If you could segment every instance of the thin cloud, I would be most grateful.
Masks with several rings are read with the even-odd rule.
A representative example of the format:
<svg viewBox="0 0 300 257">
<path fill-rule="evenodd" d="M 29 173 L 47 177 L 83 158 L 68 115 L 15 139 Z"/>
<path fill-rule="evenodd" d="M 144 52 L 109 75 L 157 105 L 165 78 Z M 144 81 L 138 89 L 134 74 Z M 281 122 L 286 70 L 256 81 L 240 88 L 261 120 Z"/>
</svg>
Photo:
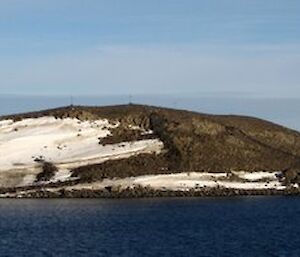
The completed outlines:
<svg viewBox="0 0 300 257">
<path fill-rule="evenodd" d="M 225 48 L 223 54 L 221 47 L 216 54 L 213 47 L 192 48 L 188 47 L 154 47 L 104 46 L 96 49 L 75 54 L 68 54 L 46 55 L 39 58 L 22 58 L 11 60 L 0 61 L 1 91 L 5 93 L 21 93 L 26 91 L 54 94 L 67 94 L 71 93 L 78 94 L 161 93 L 170 93 L 212 91 L 233 91 L 246 92 L 251 91 L 264 94 L 269 93 L 273 95 L 293 95 L 299 93 L 300 77 L 298 72 L 300 47 L 294 46 L 286 46 L 276 47 L 262 55 L 252 53 L 259 53 L 257 46 L 246 50 L 240 47 L 232 48 L 231 53 Z"/>
</svg>

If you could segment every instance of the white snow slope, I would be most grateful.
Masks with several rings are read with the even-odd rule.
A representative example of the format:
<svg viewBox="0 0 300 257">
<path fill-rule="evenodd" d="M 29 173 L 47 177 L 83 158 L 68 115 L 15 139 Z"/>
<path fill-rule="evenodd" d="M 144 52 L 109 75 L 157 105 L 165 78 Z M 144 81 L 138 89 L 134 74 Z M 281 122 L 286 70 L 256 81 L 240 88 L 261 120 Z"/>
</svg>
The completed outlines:
<svg viewBox="0 0 300 257">
<path fill-rule="evenodd" d="M 107 160 L 130 157 L 130 156 L 142 153 L 159 153 L 163 147 L 163 143 L 156 139 L 135 141 L 133 142 L 124 142 L 120 144 L 104 145 L 99 144 L 99 138 L 107 137 L 110 133 L 109 129 L 119 125 L 111 125 L 107 119 L 92 121 L 81 121 L 73 118 L 59 119 L 52 117 L 43 117 L 39 118 L 25 119 L 16 122 L 9 120 L 0 121 L 0 186 L 6 186 L 29 185 L 33 183 L 36 175 L 40 172 L 40 165 L 34 160 L 37 158 L 53 163 L 59 170 L 52 181 L 64 180 L 68 179 L 70 175 L 69 170 L 83 165 L 99 163 Z"/>
</svg>

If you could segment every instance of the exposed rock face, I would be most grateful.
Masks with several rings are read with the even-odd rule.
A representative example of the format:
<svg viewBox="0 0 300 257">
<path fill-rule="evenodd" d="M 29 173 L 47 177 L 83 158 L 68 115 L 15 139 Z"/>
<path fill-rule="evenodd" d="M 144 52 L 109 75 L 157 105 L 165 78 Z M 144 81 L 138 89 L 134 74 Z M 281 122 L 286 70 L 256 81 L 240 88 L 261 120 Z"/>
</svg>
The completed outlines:
<svg viewBox="0 0 300 257">
<path fill-rule="evenodd" d="M 300 185 L 300 169 L 298 168 L 293 167 L 283 171 L 284 179 L 284 181 L 285 185 L 290 186 L 294 184 L 296 184 Z M 300 166 L 295 166 L 298 167 Z"/>
<path fill-rule="evenodd" d="M 58 171 L 57 167 L 53 164 L 49 162 L 42 161 L 41 163 L 42 165 L 42 172 L 38 174 L 37 173 L 36 180 L 38 182 L 45 181 L 49 181 L 50 179 L 54 177 L 55 173 L 56 172 Z"/>
<path fill-rule="evenodd" d="M 51 190 L 38 189 L 34 191 L 12 192 L 5 197 L 10 198 L 16 198 L 14 197 L 23 198 L 142 198 L 165 197 L 223 197 L 246 196 L 256 196 L 263 195 L 267 196 L 276 195 L 284 195 L 288 196 L 295 195 L 300 195 L 300 190 L 297 188 L 291 188 L 284 190 L 269 189 L 261 190 L 230 189 L 224 188 L 208 188 L 200 190 L 179 191 L 167 190 L 155 190 L 151 188 L 143 187 L 136 187 L 134 188 L 127 188 L 123 190 L 118 190 L 118 188 L 106 188 L 102 190 L 90 190 L 85 189 L 81 190 L 67 190 L 63 189 L 55 191 Z"/>
<path fill-rule="evenodd" d="M 110 129 L 111 135 L 100 140 L 98 144 L 108 144 L 156 138 L 164 142 L 164 150 L 159 154 L 143 154 L 124 159 L 111 160 L 98 164 L 83 166 L 73 170 L 73 176 L 79 177 L 84 182 L 99 180 L 106 178 L 134 176 L 152 174 L 174 173 L 183 171 L 208 172 L 228 172 L 233 170 L 256 171 L 286 171 L 286 183 L 295 183 L 299 181 L 298 174 L 300 166 L 300 133 L 266 121 L 250 117 L 210 115 L 148 106 L 132 105 L 122 106 L 92 107 L 68 107 L 32 113 L 3 117 L 18 120 L 25 118 L 52 116 L 59 118 L 73 117 L 82 120 L 108 119 L 112 124 L 121 124 L 118 126 Z"/>
</svg>

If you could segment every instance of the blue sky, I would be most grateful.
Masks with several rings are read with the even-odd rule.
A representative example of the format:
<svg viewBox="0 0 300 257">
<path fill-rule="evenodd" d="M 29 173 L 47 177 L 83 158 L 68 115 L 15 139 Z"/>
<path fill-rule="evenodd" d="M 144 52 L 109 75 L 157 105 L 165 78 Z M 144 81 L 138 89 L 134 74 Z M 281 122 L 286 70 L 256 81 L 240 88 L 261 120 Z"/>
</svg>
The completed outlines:
<svg viewBox="0 0 300 257">
<path fill-rule="evenodd" d="M 181 94 L 223 93 L 234 92 L 244 95 L 296 96 L 300 94 L 300 0 L 294 0 L 154 0 L 1 0 L 0 5 L 0 94 L 40 94 L 63 95 L 143 94 L 168 93 Z"/>
</svg>

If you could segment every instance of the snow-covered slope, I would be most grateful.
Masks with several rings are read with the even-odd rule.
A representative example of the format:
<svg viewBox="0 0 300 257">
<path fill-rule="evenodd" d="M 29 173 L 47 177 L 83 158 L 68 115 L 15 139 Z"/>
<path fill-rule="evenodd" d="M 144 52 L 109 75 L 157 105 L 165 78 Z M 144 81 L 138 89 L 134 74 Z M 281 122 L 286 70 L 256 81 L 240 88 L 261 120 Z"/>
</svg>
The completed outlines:
<svg viewBox="0 0 300 257">
<path fill-rule="evenodd" d="M 230 179 L 230 174 L 226 173 L 215 173 L 183 172 L 181 173 L 173 174 L 151 175 L 132 177 L 124 179 L 106 179 L 101 182 L 97 182 L 89 184 L 83 184 L 69 187 L 68 189 L 102 189 L 106 187 L 119 187 L 124 189 L 128 187 L 142 186 L 143 187 L 150 187 L 159 190 L 164 189 L 178 191 L 184 191 L 192 189 L 198 190 L 202 188 L 214 188 L 218 187 L 234 189 L 243 189 L 247 190 L 256 189 L 276 189 L 280 190 L 285 188 L 279 180 L 278 176 L 281 172 L 266 172 L 268 175 L 268 180 L 263 172 L 233 172 L 237 176 L 235 180 Z M 253 181 L 252 177 L 256 177 L 255 181 Z"/>
<path fill-rule="evenodd" d="M 53 163 L 59 170 L 52 181 L 65 180 L 70 176 L 69 170 L 83 165 L 99 163 L 108 160 L 120 158 L 125 158 L 142 153 L 159 153 L 163 147 L 163 143 L 156 139 L 143 140 L 130 142 L 124 142 L 120 144 L 111 144 L 105 145 L 99 144 L 99 139 L 106 137 L 111 133 L 109 129 L 118 126 L 118 124 L 111 124 L 108 120 L 104 119 L 92 121 L 83 121 L 73 118 L 57 119 L 53 117 L 40 117 L 42 118 L 25 119 L 15 122 L 11 120 L 0 121 L 0 186 L 30 185 L 34 182 L 36 174 L 40 172 L 40 165 L 36 160 L 42 160 Z"/>
</svg>

